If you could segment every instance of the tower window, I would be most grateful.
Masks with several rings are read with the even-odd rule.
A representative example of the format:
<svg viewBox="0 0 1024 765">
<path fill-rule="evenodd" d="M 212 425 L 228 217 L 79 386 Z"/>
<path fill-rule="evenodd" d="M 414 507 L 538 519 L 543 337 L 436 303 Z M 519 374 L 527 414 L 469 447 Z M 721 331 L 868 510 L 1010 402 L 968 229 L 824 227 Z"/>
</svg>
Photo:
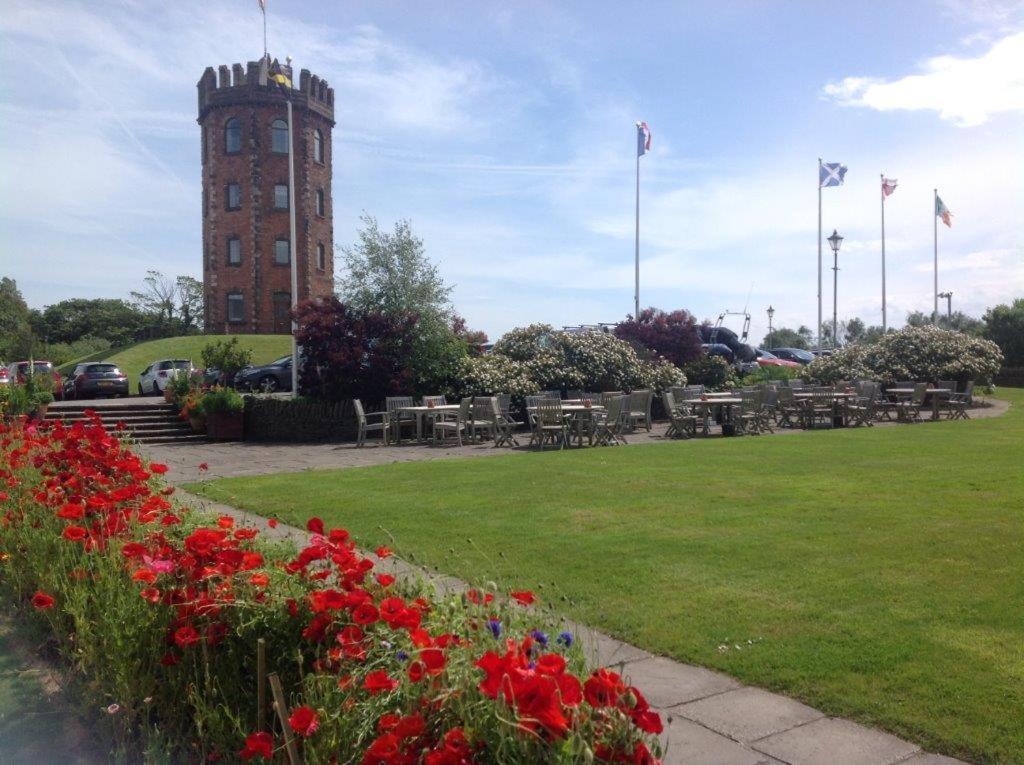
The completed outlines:
<svg viewBox="0 0 1024 765">
<path fill-rule="evenodd" d="M 241 206 L 241 198 L 240 185 L 236 183 L 231 183 L 227 185 L 226 192 L 226 204 L 228 210 L 238 210 Z"/>
<path fill-rule="evenodd" d="M 317 269 L 321 271 L 325 271 L 326 261 L 326 254 L 324 245 L 318 242 L 317 247 L 317 256 L 316 254 Z"/>
<path fill-rule="evenodd" d="M 321 131 L 319 129 L 315 129 L 313 133 L 313 157 L 314 161 L 323 164 L 324 161 L 323 156 L 323 139 Z"/>
<path fill-rule="evenodd" d="M 276 119 L 271 124 L 271 150 L 275 153 L 288 153 L 288 127 L 286 121 L 281 119 Z"/>
<path fill-rule="evenodd" d="M 289 193 L 287 184 L 276 184 L 274 187 L 274 209 L 288 209 L 289 205 Z"/>
<path fill-rule="evenodd" d="M 290 265 L 290 243 L 288 239 L 284 238 L 279 238 L 275 240 L 274 251 L 274 261 L 275 265 Z"/>
<path fill-rule="evenodd" d="M 240 292 L 227 293 L 227 318 L 229 323 L 240 323 L 244 321 L 244 297 Z"/>
<path fill-rule="evenodd" d="M 232 117 L 225 124 L 224 132 L 225 148 L 225 153 L 230 154 L 239 153 L 241 149 L 241 124 L 238 118 Z"/>
<path fill-rule="evenodd" d="M 325 214 L 325 195 L 323 189 L 321 188 L 316 191 L 315 201 L 316 209 L 316 214 L 322 218 Z"/>
<path fill-rule="evenodd" d="M 233 266 L 241 266 L 241 252 L 240 241 L 237 237 L 233 236 L 228 238 L 227 243 L 227 264 Z"/>
</svg>

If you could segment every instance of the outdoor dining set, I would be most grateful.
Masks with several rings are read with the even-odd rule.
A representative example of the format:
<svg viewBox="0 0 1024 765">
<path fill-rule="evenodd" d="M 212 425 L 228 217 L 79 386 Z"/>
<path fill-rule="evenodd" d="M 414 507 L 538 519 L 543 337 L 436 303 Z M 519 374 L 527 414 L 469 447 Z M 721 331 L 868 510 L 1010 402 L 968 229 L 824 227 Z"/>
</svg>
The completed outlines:
<svg viewBox="0 0 1024 765">
<path fill-rule="evenodd" d="M 627 435 L 641 428 L 652 431 L 654 392 L 646 389 L 629 392 L 615 391 L 596 392 L 574 391 L 545 391 L 525 397 L 516 409 L 511 395 L 463 397 L 458 403 L 449 403 L 444 396 L 424 396 L 417 405 L 412 396 L 386 398 L 383 411 L 366 412 L 358 398 L 354 403 L 357 426 L 357 446 L 363 446 L 369 434 L 377 435 L 385 445 L 406 440 L 437 445 L 493 442 L 494 446 L 520 446 L 520 438 L 527 439 L 526 446 L 607 446 L 625 443 Z M 662 410 L 668 422 L 665 438 L 687 438 L 710 435 L 717 424 L 723 436 L 752 435 L 774 432 L 775 428 L 798 428 L 807 429 L 867 426 L 884 421 L 911 423 L 922 421 L 929 411 L 931 419 L 966 419 L 973 402 L 973 382 L 969 382 L 959 391 L 957 381 L 920 382 L 908 381 L 885 386 L 873 381 L 840 381 L 832 386 L 806 386 L 802 380 L 789 380 L 776 384 L 764 384 L 717 392 L 698 385 L 672 387 L 661 393 Z"/>
</svg>

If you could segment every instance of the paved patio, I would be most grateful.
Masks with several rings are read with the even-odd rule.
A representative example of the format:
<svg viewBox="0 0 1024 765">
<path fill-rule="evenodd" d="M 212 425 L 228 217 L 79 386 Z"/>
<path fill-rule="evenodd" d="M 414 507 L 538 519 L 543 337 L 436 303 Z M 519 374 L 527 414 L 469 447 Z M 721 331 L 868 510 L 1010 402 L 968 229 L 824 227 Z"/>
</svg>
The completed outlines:
<svg viewBox="0 0 1024 765">
<path fill-rule="evenodd" d="M 742 684 L 727 675 L 660 657 L 582 625 L 568 622 L 594 666 L 608 666 L 625 675 L 662 714 L 665 724 L 662 740 L 666 748 L 664 765 L 857 765 L 954 765 L 962 761 L 921 751 L 918 746 L 887 733 L 840 718 L 834 718 L 790 698 Z M 271 530 L 262 516 L 180 491 L 177 496 L 215 513 L 231 515 L 241 522 L 257 527 L 267 536 L 305 543 L 308 532 L 282 524 Z M 382 560 L 371 553 L 365 553 L 382 570 L 402 576 L 425 576 L 442 592 L 459 592 L 469 587 L 461 580 L 414 566 L 393 557 Z"/>
</svg>

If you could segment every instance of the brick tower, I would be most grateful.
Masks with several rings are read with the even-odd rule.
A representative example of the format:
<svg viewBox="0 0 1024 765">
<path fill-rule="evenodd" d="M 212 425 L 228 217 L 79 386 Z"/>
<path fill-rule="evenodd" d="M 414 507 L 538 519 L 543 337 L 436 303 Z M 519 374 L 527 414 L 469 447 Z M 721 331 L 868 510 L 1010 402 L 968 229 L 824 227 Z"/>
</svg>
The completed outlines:
<svg viewBox="0 0 1024 765">
<path fill-rule="evenodd" d="M 201 129 L 203 216 L 203 268 L 205 299 L 205 325 L 207 333 L 290 333 L 291 290 L 288 193 L 288 156 L 286 94 L 267 77 L 267 67 L 259 61 L 250 61 L 244 69 L 241 64 L 206 68 L 198 83 L 198 122 Z M 302 69 L 296 88 L 289 91 L 294 117 L 296 235 L 298 301 L 333 293 L 333 234 L 331 188 L 332 147 L 330 134 L 334 125 L 334 93 L 324 80 Z M 290 67 L 281 68 L 291 77 Z"/>
</svg>

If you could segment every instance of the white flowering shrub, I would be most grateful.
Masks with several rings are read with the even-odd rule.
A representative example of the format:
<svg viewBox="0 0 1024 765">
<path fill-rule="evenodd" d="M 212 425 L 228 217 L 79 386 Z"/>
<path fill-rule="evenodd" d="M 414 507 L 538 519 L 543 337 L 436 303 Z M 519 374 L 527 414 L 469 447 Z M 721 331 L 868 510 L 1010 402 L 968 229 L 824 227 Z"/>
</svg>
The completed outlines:
<svg viewBox="0 0 1024 765">
<path fill-rule="evenodd" d="M 942 379 L 956 380 L 961 383 L 971 380 L 989 384 L 1000 368 L 1004 356 L 995 343 L 960 332 L 930 326 L 910 327 L 887 334 L 872 345 L 855 344 L 841 350 L 829 357 L 816 359 L 807 369 L 808 376 L 826 383 L 864 378 L 890 383 L 901 380 L 932 381 Z"/>
<path fill-rule="evenodd" d="M 492 353 L 477 357 L 467 357 L 462 360 L 458 375 L 459 388 L 457 393 L 461 396 L 509 394 L 516 398 L 535 393 L 540 389 L 534 381 L 526 364 L 501 355 Z"/>
<path fill-rule="evenodd" d="M 563 390 L 578 389 L 592 391 L 650 388 L 661 390 L 669 386 L 685 384 L 686 377 L 681 370 L 663 359 L 648 361 L 641 359 L 629 343 L 603 332 L 568 333 L 554 330 L 550 325 L 538 324 L 512 330 L 499 340 L 486 358 L 503 358 L 504 362 L 492 361 L 490 381 L 497 385 L 504 375 L 509 375 L 509 382 L 522 383 L 520 373 L 524 370 L 536 390 Z M 476 370 L 463 366 L 467 371 L 476 374 Z M 514 392 L 506 388 L 496 392 Z"/>
</svg>

